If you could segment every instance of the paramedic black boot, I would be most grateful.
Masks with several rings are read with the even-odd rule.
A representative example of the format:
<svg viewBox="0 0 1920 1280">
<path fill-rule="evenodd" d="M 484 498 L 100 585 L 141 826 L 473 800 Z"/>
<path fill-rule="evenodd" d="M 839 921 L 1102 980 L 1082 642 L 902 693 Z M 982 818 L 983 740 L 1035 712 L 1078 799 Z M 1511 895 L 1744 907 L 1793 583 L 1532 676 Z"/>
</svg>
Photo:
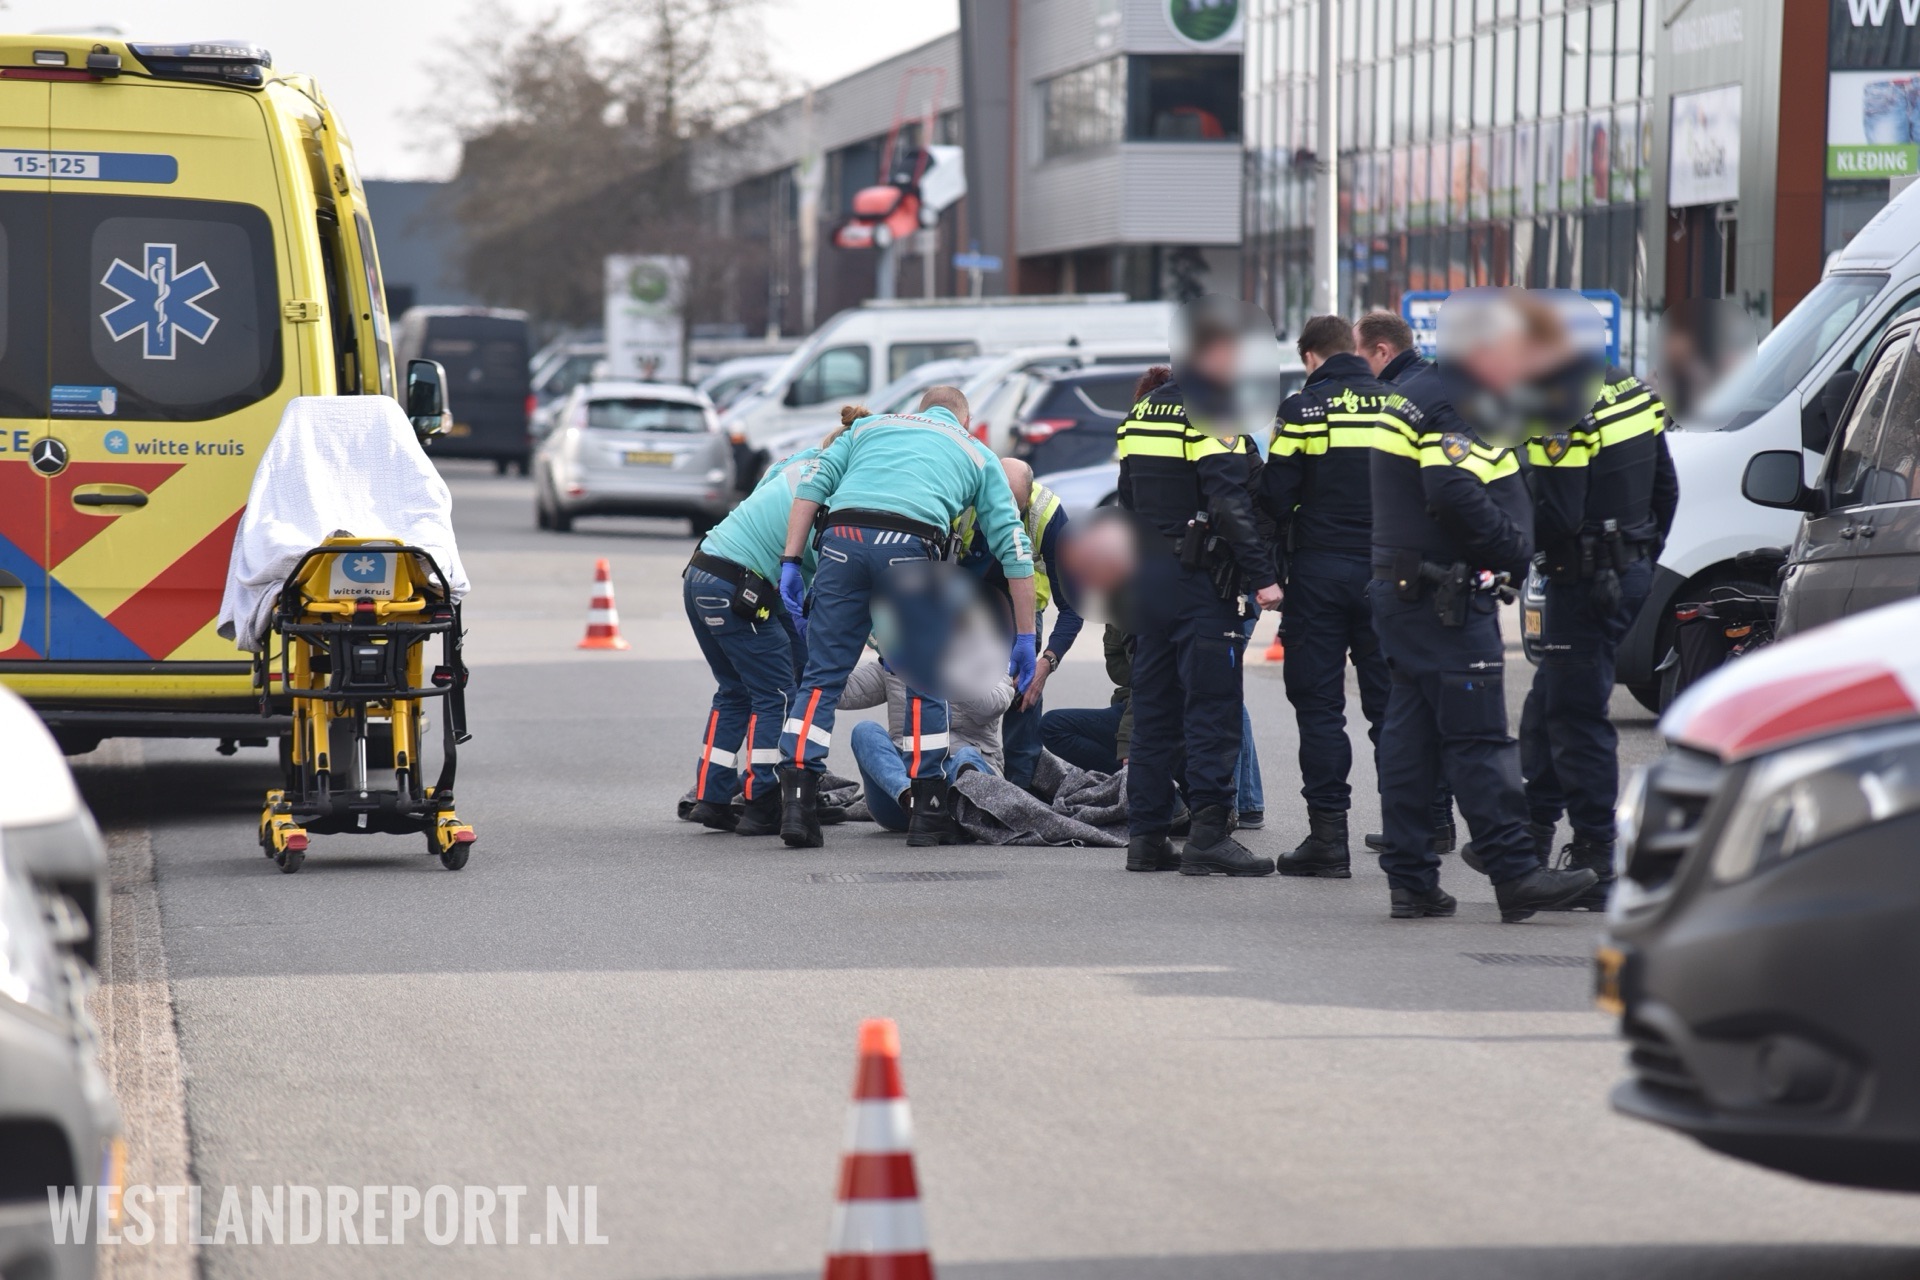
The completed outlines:
<svg viewBox="0 0 1920 1280">
<path fill-rule="evenodd" d="M 1226 806 L 1214 805 L 1198 811 L 1193 817 L 1187 842 L 1182 852 L 1180 871 L 1183 875 L 1200 876 L 1218 874 L 1240 877 L 1256 877 L 1272 874 L 1275 865 L 1271 859 L 1256 856 L 1230 836 L 1231 811 Z"/>
<path fill-rule="evenodd" d="M 824 845 L 818 814 L 818 798 L 819 772 L 784 764 L 780 769 L 781 818 L 780 835 L 788 846 L 799 848 L 818 848 Z"/>
<path fill-rule="evenodd" d="M 1571 870 L 1589 870 L 1596 875 L 1596 883 L 1579 897 L 1555 910 L 1574 911 L 1605 911 L 1614 881 L 1614 848 L 1611 839 L 1600 839 L 1576 833 L 1572 843 L 1566 847 L 1566 869 Z"/>
<path fill-rule="evenodd" d="M 759 836 L 778 833 L 781 829 L 782 809 L 780 793 L 776 790 L 763 792 L 759 795 L 745 801 L 733 830 L 736 835 Z"/>
<path fill-rule="evenodd" d="M 689 819 L 713 830 L 730 831 L 735 829 L 736 817 L 730 805 L 723 802 L 700 801 L 695 804 L 689 814 Z"/>
<path fill-rule="evenodd" d="M 1277 869 L 1281 875 L 1302 877 L 1351 878 L 1347 814 L 1343 811 L 1331 811 L 1308 808 L 1309 834 L 1296 848 L 1278 859 Z"/>
<path fill-rule="evenodd" d="M 1137 835 L 1131 837 L 1128 843 L 1126 867 L 1127 871 L 1150 872 L 1181 869 L 1181 856 L 1167 835 Z"/>
<path fill-rule="evenodd" d="M 911 784 L 911 805 L 907 843 L 908 847 L 930 847 L 959 843 L 959 836 L 953 821 L 949 785 L 944 777 L 914 778 Z"/>
</svg>

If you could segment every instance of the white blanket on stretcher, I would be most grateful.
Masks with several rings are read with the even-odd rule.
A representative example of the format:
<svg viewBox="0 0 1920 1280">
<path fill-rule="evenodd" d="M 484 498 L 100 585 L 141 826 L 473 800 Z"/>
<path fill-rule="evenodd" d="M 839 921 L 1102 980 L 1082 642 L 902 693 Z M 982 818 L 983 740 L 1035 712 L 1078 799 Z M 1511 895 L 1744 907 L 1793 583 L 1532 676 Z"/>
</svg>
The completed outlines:
<svg viewBox="0 0 1920 1280">
<path fill-rule="evenodd" d="M 255 474 L 247 507 L 235 537 L 218 624 L 219 633 L 249 650 L 259 648 L 276 595 L 301 556 L 334 534 L 395 540 L 428 550 L 444 573 L 457 600 L 467 593 L 469 585 L 454 539 L 451 492 L 425 454 L 399 404 L 385 395 L 298 397 L 289 402 Z"/>
</svg>

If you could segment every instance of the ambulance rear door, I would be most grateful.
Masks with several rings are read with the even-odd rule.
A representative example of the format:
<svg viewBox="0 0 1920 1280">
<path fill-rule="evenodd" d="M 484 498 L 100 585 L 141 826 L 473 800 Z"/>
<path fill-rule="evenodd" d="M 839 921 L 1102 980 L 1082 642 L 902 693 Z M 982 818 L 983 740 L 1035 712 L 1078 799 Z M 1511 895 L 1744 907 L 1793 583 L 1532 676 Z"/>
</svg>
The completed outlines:
<svg viewBox="0 0 1920 1280">
<path fill-rule="evenodd" d="M 53 83 L 49 127 L 54 151 L 100 158 L 81 176 L 51 181 L 50 429 L 71 459 L 49 482 L 45 543 L 51 579 L 51 657 L 146 679 L 131 693 L 149 697 L 214 692 L 199 678 L 171 690 L 153 674 L 232 677 L 233 690 L 245 692 L 243 656 L 214 630 L 232 544 L 257 463 L 277 424 L 286 392 L 300 382 L 281 301 L 290 295 L 282 231 L 285 212 L 265 115 L 255 93 L 122 77 L 113 81 Z"/>
</svg>

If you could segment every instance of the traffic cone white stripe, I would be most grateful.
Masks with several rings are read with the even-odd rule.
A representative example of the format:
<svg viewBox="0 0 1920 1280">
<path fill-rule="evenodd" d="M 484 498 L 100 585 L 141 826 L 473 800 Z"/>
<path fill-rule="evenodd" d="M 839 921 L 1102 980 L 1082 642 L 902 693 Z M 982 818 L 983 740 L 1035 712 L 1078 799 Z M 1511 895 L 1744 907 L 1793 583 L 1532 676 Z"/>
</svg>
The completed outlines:
<svg viewBox="0 0 1920 1280">
<path fill-rule="evenodd" d="M 850 1106 L 843 1143 L 843 1152 L 863 1154 L 884 1154 L 910 1151 L 912 1139 L 910 1114 L 907 1102 L 902 1099 L 886 1101 L 856 1101 Z"/>
<path fill-rule="evenodd" d="M 929 1247 L 923 1218 L 918 1200 L 859 1200 L 842 1203 L 835 1208 L 830 1235 L 830 1252 L 838 1254 L 892 1254 L 925 1252 Z"/>
<path fill-rule="evenodd" d="M 596 562 L 594 587 L 590 602 L 586 633 L 577 648 L 624 650 L 630 647 L 620 634 L 609 563 L 604 557 Z"/>
</svg>

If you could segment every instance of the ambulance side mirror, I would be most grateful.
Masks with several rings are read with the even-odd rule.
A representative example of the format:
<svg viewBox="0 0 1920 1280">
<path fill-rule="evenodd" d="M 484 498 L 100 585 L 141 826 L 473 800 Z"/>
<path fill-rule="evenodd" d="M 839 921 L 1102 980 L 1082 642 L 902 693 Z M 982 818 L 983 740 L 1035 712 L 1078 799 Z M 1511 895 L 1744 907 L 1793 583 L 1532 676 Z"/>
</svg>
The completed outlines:
<svg viewBox="0 0 1920 1280">
<path fill-rule="evenodd" d="M 1803 477 L 1803 454 L 1797 450 L 1768 450 L 1753 455 L 1748 462 L 1742 481 L 1742 494 L 1749 501 L 1762 506 L 1780 509 L 1803 511 L 1810 509 L 1811 505 Z"/>
<path fill-rule="evenodd" d="M 426 359 L 411 359 L 407 368 L 405 408 L 417 436 L 423 441 L 447 431 L 452 423 L 447 403 L 445 370 L 439 362 Z"/>
</svg>

